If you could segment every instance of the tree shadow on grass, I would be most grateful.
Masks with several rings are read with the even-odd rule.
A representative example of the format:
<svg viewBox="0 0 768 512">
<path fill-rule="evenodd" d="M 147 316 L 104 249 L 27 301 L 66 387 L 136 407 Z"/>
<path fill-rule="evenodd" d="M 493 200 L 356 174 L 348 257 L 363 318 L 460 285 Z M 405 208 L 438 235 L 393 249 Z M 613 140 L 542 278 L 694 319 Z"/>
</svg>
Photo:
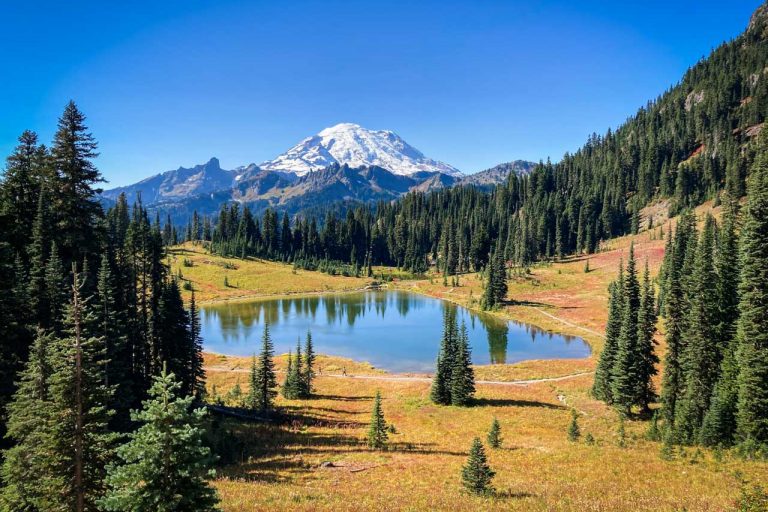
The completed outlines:
<svg viewBox="0 0 768 512">
<path fill-rule="evenodd" d="M 542 302 L 526 300 L 516 300 L 512 299 L 510 300 L 506 300 L 502 301 L 502 306 L 526 306 L 535 307 L 551 308 L 555 307 L 551 304 Z"/>
<path fill-rule="evenodd" d="M 359 411 L 338 409 L 327 407 L 322 407 L 309 405 L 302 408 L 301 409 L 308 411 L 317 411 L 321 413 L 342 414 L 354 415 L 366 413 L 370 414 L 370 411 Z"/>
<path fill-rule="evenodd" d="M 556 306 L 552 304 L 542 302 L 525 300 L 508 300 L 503 303 L 506 306 L 519 306 L 538 307 L 542 308 L 563 310 L 574 309 L 583 309 L 583 306 Z"/>
<path fill-rule="evenodd" d="M 239 458 L 230 462 L 221 469 L 221 475 L 234 480 L 249 482 L 284 483 L 291 482 L 305 474 L 320 470 L 320 464 L 306 462 L 305 458 L 309 457 L 323 461 L 343 461 L 349 457 L 352 461 L 357 453 L 375 453 L 388 454 L 403 453 L 425 455 L 445 455 L 466 458 L 466 452 L 435 449 L 435 443 L 420 443 L 392 442 L 387 444 L 385 450 L 378 451 L 368 448 L 363 440 L 357 437 L 334 434 L 302 433 L 287 431 L 274 432 L 276 437 L 268 438 L 260 437 L 256 446 L 251 445 L 241 452 Z"/>
<path fill-rule="evenodd" d="M 364 423 L 359 421 L 348 419 L 341 419 L 329 416 L 317 414 L 303 413 L 296 411 L 292 411 L 284 415 L 283 419 L 279 424 L 297 427 L 302 426 L 310 426 L 324 428 L 332 428 L 343 429 L 362 428 L 368 426 L 368 423 Z"/>
<path fill-rule="evenodd" d="M 516 491 L 506 490 L 502 491 L 498 490 L 493 492 L 492 497 L 500 499 L 517 499 L 537 497 L 538 495 L 531 493 L 523 491 Z"/>
<path fill-rule="evenodd" d="M 352 396 L 330 395 L 313 395 L 313 398 L 319 400 L 326 400 L 349 401 L 371 401 L 375 398 L 372 396 Z"/>
<path fill-rule="evenodd" d="M 535 407 L 562 410 L 567 408 L 558 404 L 553 404 L 544 402 L 528 400 L 505 399 L 487 398 L 475 398 L 472 404 L 476 407 L 492 406 L 495 407 L 505 407 L 509 406 L 516 407 Z"/>
</svg>

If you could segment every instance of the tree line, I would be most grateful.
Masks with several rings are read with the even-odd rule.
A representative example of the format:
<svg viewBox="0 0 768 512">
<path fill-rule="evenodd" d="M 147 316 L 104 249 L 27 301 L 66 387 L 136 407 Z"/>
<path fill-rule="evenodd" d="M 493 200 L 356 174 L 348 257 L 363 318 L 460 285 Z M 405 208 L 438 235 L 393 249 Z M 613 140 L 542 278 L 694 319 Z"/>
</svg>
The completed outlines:
<svg viewBox="0 0 768 512">
<path fill-rule="evenodd" d="M 658 280 L 659 296 L 655 306 L 646 270 L 640 295 L 632 250 L 627 267 L 610 287 L 609 315 L 606 330 L 606 343 L 596 371 L 593 394 L 628 415 L 636 405 L 642 413 L 658 398 L 660 403 L 659 416 L 653 421 L 654 436 L 663 437 L 665 444 L 720 446 L 738 445 L 748 452 L 763 450 L 768 440 L 768 340 L 765 327 L 768 316 L 768 198 L 768 131 L 759 136 L 756 159 L 747 182 L 747 198 L 742 212 L 737 199 L 726 197 L 720 223 L 708 214 L 699 229 L 694 213 L 688 210 L 680 216 L 675 229 L 667 232 L 665 255 Z M 667 350 L 664 359 L 661 391 L 657 397 L 651 381 L 658 360 L 654 352 L 652 338 L 658 312 L 662 315 L 666 332 Z M 663 422 L 660 431 L 657 426 L 659 419 Z"/>
<path fill-rule="evenodd" d="M 759 17 L 744 34 L 722 45 L 691 68 L 678 84 L 648 103 L 616 130 L 591 136 L 584 146 L 555 164 L 543 161 L 528 175 L 510 175 L 506 182 L 488 191 L 467 187 L 408 193 L 398 201 L 347 208 L 345 215 L 331 206 L 323 215 L 316 210 L 291 218 L 272 209 L 253 213 L 246 204 L 225 204 L 212 220 L 194 213 L 181 239 L 209 241 L 214 252 L 235 257 L 254 256 L 292 262 L 307 268 L 339 268 L 349 264 L 347 271 L 363 273 L 372 265 L 396 266 L 418 274 L 433 265 L 448 276 L 483 269 L 497 252 L 508 263 L 525 266 L 537 260 L 557 258 L 574 253 L 592 253 L 599 249 L 601 241 L 640 230 L 642 219 L 639 211 L 652 200 L 669 197 L 673 214 L 712 198 L 718 202 L 723 192 L 734 199 L 744 195 L 747 170 L 756 157 L 750 141 L 768 113 L 768 78 L 761 73 L 768 65 L 768 43 L 763 36 L 765 20 Z M 169 222 L 168 237 L 174 234 Z"/>
<path fill-rule="evenodd" d="M 192 412 L 191 405 L 205 394 L 199 314 L 193 298 L 188 308 L 184 305 L 177 282 L 168 274 L 159 219 L 150 222 L 147 210 L 139 203 L 130 208 L 124 197 L 105 213 L 97 200 L 98 184 L 104 180 L 93 162 L 98 145 L 85 124 L 85 117 L 71 101 L 63 112 L 50 148 L 40 143 L 36 134 L 25 130 L 7 163 L 0 189 L 0 397 L 3 456 L 0 507 L 6 510 L 135 510 L 139 502 L 147 509 L 157 509 L 147 499 L 164 496 L 171 500 L 199 500 L 203 511 L 216 500 L 205 482 L 207 449 L 202 446 L 199 423 L 203 411 Z M 162 475 L 140 460 L 152 453 L 179 459 L 179 466 Z M 140 496 L 129 491 L 151 476 L 144 471 L 155 471 L 156 481 L 145 483 L 151 488 Z M 152 433 L 160 429 L 167 442 L 160 446 Z"/>
</svg>

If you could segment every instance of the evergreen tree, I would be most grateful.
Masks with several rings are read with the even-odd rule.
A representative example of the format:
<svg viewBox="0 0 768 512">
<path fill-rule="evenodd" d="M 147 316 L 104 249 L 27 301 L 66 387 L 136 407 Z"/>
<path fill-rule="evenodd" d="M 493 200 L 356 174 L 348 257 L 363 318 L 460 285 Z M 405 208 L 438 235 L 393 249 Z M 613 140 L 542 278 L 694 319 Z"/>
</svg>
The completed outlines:
<svg viewBox="0 0 768 512">
<path fill-rule="evenodd" d="M 284 397 L 289 399 L 294 398 L 291 394 L 295 391 L 292 388 L 292 380 L 294 376 L 293 365 L 293 358 L 290 349 L 287 355 L 287 365 L 282 387 L 282 392 Z M 257 368 L 255 356 L 251 368 L 252 383 L 255 382 L 256 368 Z M 252 384 L 251 388 L 253 396 L 255 396 L 255 390 L 258 388 Z"/>
<path fill-rule="evenodd" d="M 273 401 L 276 394 L 275 388 L 277 385 L 273 357 L 273 343 L 270 336 L 268 324 L 265 323 L 262 339 L 262 349 L 257 361 L 254 378 L 252 382 L 255 386 L 253 390 L 259 410 L 263 413 L 268 413 L 273 406 Z"/>
<path fill-rule="evenodd" d="M 239 381 L 239 379 L 231 389 L 230 389 L 226 395 L 226 402 L 231 405 L 235 407 L 247 407 L 248 405 L 247 401 L 248 395 L 244 398 L 241 386 Z"/>
<path fill-rule="evenodd" d="M 289 351 L 288 358 L 288 365 L 285 380 L 282 391 L 284 397 L 288 399 L 298 399 L 306 397 L 305 388 L 304 373 L 303 369 L 300 342 L 297 342 L 297 349 L 296 354 L 293 359 Z"/>
<path fill-rule="evenodd" d="M 495 290 L 492 281 L 492 276 L 495 276 L 496 272 L 494 268 L 495 264 L 495 258 L 489 258 L 489 262 L 486 268 L 486 281 L 481 302 L 482 309 L 487 310 L 495 309 L 496 305 Z"/>
<path fill-rule="evenodd" d="M 6 219 L 9 228 L 6 234 L 7 240 L 15 252 L 24 255 L 29 244 L 35 218 L 31 213 L 35 211 L 38 204 L 41 189 L 49 177 L 47 151 L 45 147 L 38 144 L 38 138 L 36 133 L 26 130 L 19 138 L 19 144 L 7 159 L 7 163 L 0 189 L 0 215 Z"/>
<path fill-rule="evenodd" d="M 297 339 L 296 350 L 296 354 L 293 371 L 294 374 L 293 379 L 297 398 L 306 398 L 307 394 L 305 390 L 305 386 L 303 360 L 301 349 L 301 343 L 300 339 Z"/>
<path fill-rule="evenodd" d="M 618 349 L 618 341 L 620 333 L 624 298 L 623 283 L 624 277 L 623 266 L 620 262 L 618 278 L 609 285 L 609 293 L 608 316 L 604 346 L 596 369 L 592 392 L 594 397 L 610 404 L 612 400 L 612 381 L 613 369 Z"/>
<path fill-rule="evenodd" d="M 715 386 L 710 403 L 709 408 L 704 416 L 699 441 L 706 446 L 731 445 L 735 439 L 737 422 L 736 418 L 738 398 L 738 387 L 737 383 L 739 372 L 736 356 L 735 347 L 731 346 L 725 353 L 720 369 L 720 376 Z"/>
<path fill-rule="evenodd" d="M 311 332 L 309 330 L 306 337 L 304 355 L 305 359 L 303 380 L 307 398 L 311 396 L 313 391 L 312 383 L 315 376 L 314 369 L 316 357 L 314 350 Z"/>
<path fill-rule="evenodd" d="M 87 309 L 80 295 L 81 285 L 80 277 L 73 265 L 72 299 L 67 309 L 66 330 L 68 337 L 54 340 L 51 349 L 51 373 L 48 390 L 50 402 L 47 415 L 43 420 L 46 430 L 43 441 L 38 448 L 53 469 L 51 481 L 52 486 L 44 491 L 55 501 L 51 510 L 96 510 L 96 502 L 102 497 L 104 490 L 105 467 L 112 459 L 116 435 L 107 428 L 113 411 L 108 408 L 113 390 L 105 385 L 104 342 L 100 338 L 84 336 L 83 328 L 90 319 L 86 318 Z"/>
<path fill-rule="evenodd" d="M 47 300 L 45 272 L 48 254 L 51 244 L 49 229 L 50 225 L 47 196 L 44 187 L 40 192 L 32 228 L 32 239 L 27 251 L 29 256 L 29 280 L 28 293 L 32 314 L 39 326 L 50 327 L 50 307 Z"/>
<path fill-rule="evenodd" d="M 203 398 L 206 392 L 204 363 L 203 358 L 203 340 L 201 334 L 201 327 L 199 310 L 196 304 L 194 290 L 192 290 L 190 299 L 188 316 L 189 318 L 190 342 L 191 340 L 189 361 L 193 395 L 199 400 Z"/>
<path fill-rule="evenodd" d="M 578 424 L 578 414 L 575 409 L 571 409 L 571 421 L 568 428 L 568 437 L 569 441 L 573 442 L 577 442 L 581 435 L 580 428 Z"/>
<path fill-rule="evenodd" d="M 508 289 L 506 281 L 506 271 L 501 244 L 497 244 L 496 248 L 493 254 L 489 259 L 489 263 L 486 268 L 487 276 L 487 280 L 482 301 L 482 305 L 484 309 L 494 309 L 502 304 L 506 297 Z"/>
<path fill-rule="evenodd" d="M 246 407 L 254 411 L 260 409 L 260 405 L 258 389 L 259 388 L 258 381 L 258 361 L 255 353 L 252 358 L 249 374 L 249 390 L 245 400 Z M 290 360 L 290 354 L 288 361 L 290 366 L 291 358 Z"/>
<path fill-rule="evenodd" d="M 768 442 L 768 332 L 765 327 L 768 323 L 768 130 L 761 133 L 758 144 L 758 154 L 748 182 L 747 202 L 744 211 L 743 225 L 740 240 L 741 276 L 739 289 L 740 295 L 739 309 L 740 313 L 737 325 L 737 364 L 739 368 L 738 390 L 737 433 L 741 441 L 751 440 L 758 443 Z"/>
<path fill-rule="evenodd" d="M 386 423 L 381 403 L 381 396 L 380 391 L 377 391 L 375 396 L 371 420 L 367 437 L 367 444 L 369 448 L 379 450 L 383 449 L 385 447 L 388 436 Z"/>
<path fill-rule="evenodd" d="M 672 426 L 675 420 L 678 403 L 682 393 L 684 377 L 682 366 L 682 356 L 684 347 L 683 334 L 685 326 L 685 299 L 681 275 L 684 246 L 679 242 L 684 241 L 684 229 L 679 222 L 678 227 L 671 253 L 667 253 L 668 260 L 665 302 L 665 320 L 667 351 L 665 355 L 661 397 L 662 407 L 662 414 L 668 426 Z M 673 236 L 670 230 L 669 237 Z"/>
<path fill-rule="evenodd" d="M 736 407 L 738 399 L 737 379 L 739 371 L 736 359 L 735 327 L 739 308 L 738 294 L 739 272 L 738 257 L 734 257 L 738 252 L 738 238 L 736 234 L 737 221 L 736 217 L 737 203 L 726 197 L 722 227 L 718 240 L 716 264 L 717 271 L 719 317 L 718 336 L 721 345 L 722 357 L 718 379 L 713 392 L 709 408 L 704 416 L 699 441 L 708 446 L 733 444 L 736 431 Z"/>
<path fill-rule="evenodd" d="M 39 448 L 48 441 L 50 410 L 50 400 L 48 392 L 49 382 L 52 371 L 50 353 L 53 336 L 39 328 L 31 349 L 29 359 L 20 375 L 18 387 L 8 408 L 7 435 L 14 443 L 12 447 L 4 453 L 2 472 L 3 487 L 0 496 L 1 509 L 23 512 L 31 512 L 54 509 L 57 505 L 49 491 L 63 487 L 62 477 L 57 475 L 51 459 Z"/>
<path fill-rule="evenodd" d="M 46 264 L 44 275 L 45 289 L 45 303 L 48 307 L 48 311 L 46 312 L 47 326 L 51 328 L 57 333 L 61 333 L 63 328 L 64 312 L 64 307 L 67 302 L 67 295 L 65 283 L 66 277 L 62 261 L 59 256 L 58 246 L 53 241 L 50 251 L 50 256 Z"/>
<path fill-rule="evenodd" d="M 719 308 L 719 315 L 718 336 L 723 342 L 723 355 L 734 346 L 733 341 L 736 331 L 736 323 L 739 313 L 739 268 L 738 247 L 739 239 L 737 234 L 738 224 L 738 201 L 727 196 L 724 200 L 724 209 L 722 223 L 718 232 L 715 261 L 717 276 L 717 300 Z"/>
<path fill-rule="evenodd" d="M 119 512 L 142 512 L 150 510 L 160 512 L 194 512 L 217 511 L 218 498 L 215 491 L 206 481 L 215 475 L 211 468 L 214 458 L 204 443 L 205 431 L 203 427 L 205 409 L 190 410 L 194 401 L 194 396 L 179 397 L 183 385 L 164 369 L 162 373 L 156 377 L 141 411 L 134 413 L 133 420 L 142 424 L 136 431 L 130 434 L 130 440 L 118 448 L 117 453 L 123 463 L 110 465 L 107 480 L 109 490 L 100 503 L 104 510 Z"/>
<path fill-rule="evenodd" d="M 649 412 L 649 405 L 656 399 L 656 395 L 652 380 L 657 373 L 656 366 L 659 360 L 655 352 L 655 345 L 654 336 L 656 329 L 656 300 L 647 260 L 646 260 L 643 278 L 640 309 L 638 313 L 638 330 L 637 353 L 639 369 L 637 383 L 637 392 L 638 404 L 645 413 Z"/>
<path fill-rule="evenodd" d="M 450 400 L 452 405 L 463 406 L 469 405 L 475 392 L 474 373 L 471 363 L 471 358 L 467 328 L 463 321 L 456 340 L 456 352 L 453 366 L 451 370 L 450 389 Z"/>
<path fill-rule="evenodd" d="M 90 305 L 92 312 L 93 322 L 92 335 L 100 338 L 104 344 L 105 385 L 113 388 L 112 400 L 108 406 L 116 412 L 112 424 L 117 430 L 127 430 L 130 420 L 130 406 L 134 403 L 133 388 L 129 363 L 130 355 L 127 345 L 126 323 L 123 316 L 119 310 L 116 285 L 113 278 L 109 258 L 105 252 L 102 258 L 97 278 L 97 286 L 96 293 Z"/>
<path fill-rule="evenodd" d="M 182 392 L 184 396 L 193 395 L 199 388 L 198 380 L 200 371 L 201 357 L 197 340 L 193 340 L 193 334 L 190 324 L 189 314 L 183 303 L 178 285 L 174 278 L 162 284 L 156 313 L 153 318 L 152 325 L 153 331 L 152 358 L 151 367 L 160 369 L 165 363 L 169 372 L 174 374 L 182 383 Z"/>
<path fill-rule="evenodd" d="M 23 266 L 18 255 L 12 260 L 9 244 L 2 239 L 4 234 L 0 233 L 0 290 L 4 290 L 0 295 L 0 411 L 4 410 L 16 388 L 17 373 L 23 368 L 23 362 L 27 359 L 30 345 L 32 328 L 29 324 L 33 318 L 29 309 L 25 283 Z M 5 435 L 4 415 L 0 414 L 0 445 L 4 444 L 3 439 Z"/>
<path fill-rule="evenodd" d="M 496 473 L 488 465 L 486 453 L 483 446 L 479 438 L 474 438 L 470 450 L 468 459 L 462 470 L 462 481 L 463 485 L 470 493 L 478 495 L 485 495 L 493 493 L 493 488 L 491 482 Z"/>
<path fill-rule="evenodd" d="M 93 187 L 103 180 L 98 170 L 91 161 L 99 155 L 96 151 L 97 144 L 85 124 L 85 117 L 79 110 L 74 102 L 70 101 L 59 120 L 51 151 L 51 159 L 56 176 L 57 184 L 55 199 L 58 237 L 61 241 L 62 257 L 65 265 L 73 261 L 81 261 L 83 256 L 96 254 L 98 237 L 93 234 L 97 232 L 97 223 L 103 214 L 101 207 L 94 196 L 102 190 Z"/>
<path fill-rule="evenodd" d="M 456 362 L 457 352 L 457 329 L 455 310 L 447 307 L 443 313 L 443 335 L 441 341 L 440 350 L 437 358 L 435 374 L 434 373 L 430 394 L 430 398 L 434 403 L 442 405 L 447 405 L 451 403 L 451 394 L 452 372 Z"/>
<path fill-rule="evenodd" d="M 658 411 L 655 411 L 652 416 L 650 425 L 647 431 L 645 436 L 647 440 L 654 441 L 661 441 L 661 432 L 659 428 L 659 422 L 658 424 L 659 416 Z"/>
<path fill-rule="evenodd" d="M 715 286 L 717 279 L 714 264 L 714 218 L 708 216 L 698 242 L 693 272 L 690 283 L 690 306 L 685 336 L 687 344 L 684 354 L 683 368 L 684 372 L 684 393 L 676 411 L 675 425 L 676 437 L 680 442 L 693 443 L 697 437 L 717 379 L 721 361 L 718 333 L 719 317 L 717 290 Z"/>
<path fill-rule="evenodd" d="M 491 427 L 488 433 L 487 438 L 488 445 L 492 448 L 496 449 L 500 448 L 502 444 L 501 429 L 498 419 L 494 417 L 492 422 Z"/>
<path fill-rule="evenodd" d="M 620 332 L 617 345 L 617 351 L 612 373 L 612 387 L 611 394 L 613 404 L 623 413 L 628 414 L 632 406 L 639 403 L 638 383 L 641 379 L 641 368 L 642 360 L 638 348 L 638 313 L 640 309 L 640 289 L 637 277 L 636 264 L 633 245 L 631 245 L 626 270 L 623 287 L 624 293 Z"/>
</svg>

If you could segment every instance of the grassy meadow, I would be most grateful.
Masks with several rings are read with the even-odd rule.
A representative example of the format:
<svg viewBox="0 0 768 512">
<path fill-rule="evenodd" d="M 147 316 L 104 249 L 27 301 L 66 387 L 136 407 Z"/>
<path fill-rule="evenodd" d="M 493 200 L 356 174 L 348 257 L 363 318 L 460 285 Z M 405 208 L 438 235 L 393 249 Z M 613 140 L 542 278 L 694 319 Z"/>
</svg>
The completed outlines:
<svg viewBox="0 0 768 512">
<path fill-rule="evenodd" d="M 271 424 L 223 422 L 228 440 L 238 440 L 234 462 L 221 468 L 215 482 L 225 511 L 277 510 L 336 511 L 359 510 L 637 510 L 660 511 L 735 510 L 744 482 L 768 483 L 768 463 L 743 461 L 733 453 L 693 448 L 679 450 L 666 458 L 660 457 L 661 443 L 645 440 L 649 421 L 626 421 L 622 436 L 617 412 L 588 396 L 606 319 L 607 287 L 632 242 L 641 265 L 647 258 L 652 274 L 657 274 L 665 248 L 660 229 L 668 231 L 674 219 L 637 235 L 610 241 L 599 254 L 534 266 L 528 273 L 513 276 L 509 283 L 509 304 L 496 314 L 588 340 L 594 351 L 587 359 L 538 361 L 475 367 L 477 380 L 501 382 L 496 384 L 478 384 L 476 406 L 468 408 L 434 406 L 428 399 L 429 382 L 385 373 L 366 364 L 324 354 L 317 362 L 323 370 L 316 380 L 316 398 L 300 401 L 277 400 L 288 419 Z M 171 253 L 172 266 L 193 282 L 201 300 L 211 300 L 357 289 L 371 281 L 293 270 L 290 265 L 258 261 L 227 260 L 210 256 L 198 248 L 186 246 Z M 484 439 L 494 417 L 501 421 L 503 448 L 488 451 L 496 492 L 492 497 L 474 497 L 462 492 L 460 474 L 473 436 Z M 463 275 L 458 286 L 442 286 L 442 276 L 416 280 L 397 280 L 389 285 L 445 299 L 476 308 L 483 289 L 478 275 Z M 238 382 L 246 390 L 250 359 L 206 354 L 208 387 L 223 395 Z M 364 443 L 375 391 L 382 391 L 385 418 L 394 426 L 386 451 L 370 451 Z M 566 437 L 572 409 L 576 409 L 582 437 L 575 443 Z M 224 270 L 239 287 L 231 290 L 221 287 L 223 263 L 238 267 Z M 282 380 L 286 356 L 277 356 L 278 381 Z M 659 352 L 664 354 L 663 334 L 658 334 Z M 191 267 L 181 266 L 184 257 L 194 261 Z M 706 205 L 698 213 L 712 210 Z"/>
</svg>

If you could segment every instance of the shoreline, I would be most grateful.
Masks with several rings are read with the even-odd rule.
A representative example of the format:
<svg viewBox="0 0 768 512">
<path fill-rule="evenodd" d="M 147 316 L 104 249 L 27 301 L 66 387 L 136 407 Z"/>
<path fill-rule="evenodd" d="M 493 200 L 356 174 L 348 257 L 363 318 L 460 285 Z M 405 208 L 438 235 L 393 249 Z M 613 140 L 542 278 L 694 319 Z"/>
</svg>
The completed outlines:
<svg viewBox="0 0 768 512">
<path fill-rule="evenodd" d="M 231 297 L 221 297 L 197 302 L 198 305 L 203 306 L 234 302 L 258 301 L 265 300 L 277 300 L 287 298 L 291 298 L 312 297 L 320 295 L 335 295 L 355 293 L 370 291 L 382 291 L 388 289 L 384 287 L 376 289 L 365 288 L 355 288 L 336 290 L 319 291 L 297 292 L 289 292 L 274 294 L 258 294 L 260 293 Z"/>
<path fill-rule="evenodd" d="M 202 306 L 230 303 L 271 300 L 287 298 L 315 297 L 321 295 L 339 295 L 374 291 L 401 291 L 448 302 L 466 309 L 476 314 L 488 314 L 505 321 L 510 321 L 530 325 L 549 333 L 577 337 L 589 346 L 590 354 L 586 357 L 573 358 L 529 359 L 506 364 L 492 364 L 472 365 L 484 375 L 495 375 L 499 372 L 504 373 L 523 371 L 529 367 L 542 368 L 534 374 L 543 376 L 533 379 L 517 379 L 527 380 L 557 379 L 575 374 L 582 375 L 591 372 L 596 356 L 592 337 L 603 337 L 599 333 L 564 320 L 534 307 L 529 308 L 548 319 L 542 322 L 533 322 L 519 319 L 519 316 L 507 311 L 483 311 L 475 307 L 471 307 L 456 299 L 434 295 L 418 287 L 418 281 L 408 281 L 406 282 L 390 283 L 376 290 L 365 287 L 341 290 L 270 294 L 254 294 L 231 298 L 218 298 L 198 303 Z M 410 378 L 414 376 L 408 372 L 391 372 L 385 369 L 371 367 L 377 372 L 382 372 L 386 375 L 401 378 Z M 365 361 L 359 361 L 339 355 L 325 354 L 317 355 L 349 361 L 356 364 L 371 364 Z M 207 354 L 236 360 L 247 356 L 219 353 L 206 350 Z M 567 367 L 554 375 L 545 372 L 548 365 L 551 369 Z M 227 371 L 222 368 L 212 368 L 215 371 Z M 275 357 L 285 357 L 284 353 Z M 499 380 L 489 378 L 485 380 Z"/>
<path fill-rule="evenodd" d="M 546 326 L 538 322 L 523 320 L 511 313 L 504 311 L 485 311 L 466 304 L 453 298 L 434 295 L 420 288 L 410 286 L 404 286 L 399 282 L 390 287 L 386 285 L 375 289 L 366 287 L 337 290 L 298 292 L 291 292 L 272 294 L 250 294 L 232 297 L 222 297 L 196 302 L 200 306 L 208 306 L 229 303 L 272 300 L 291 298 L 313 297 L 321 295 L 340 295 L 373 291 L 403 291 L 420 295 L 438 300 L 442 300 L 461 307 L 477 314 L 487 314 L 505 321 L 510 321 L 530 325 L 548 333 L 577 337 L 589 345 L 591 351 L 590 355 L 584 358 L 572 358 L 576 359 L 590 359 L 594 356 L 593 343 L 588 339 L 593 336 L 605 339 L 604 335 L 585 327 L 574 324 L 538 308 L 518 304 L 517 307 L 527 307 L 556 322 L 558 326 L 571 328 L 575 330 L 584 331 L 577 333 L 569 329 L 557 328 Z M 418 283 L 418 281 L 405 281 L 405 283 Z"/>
</svg>

